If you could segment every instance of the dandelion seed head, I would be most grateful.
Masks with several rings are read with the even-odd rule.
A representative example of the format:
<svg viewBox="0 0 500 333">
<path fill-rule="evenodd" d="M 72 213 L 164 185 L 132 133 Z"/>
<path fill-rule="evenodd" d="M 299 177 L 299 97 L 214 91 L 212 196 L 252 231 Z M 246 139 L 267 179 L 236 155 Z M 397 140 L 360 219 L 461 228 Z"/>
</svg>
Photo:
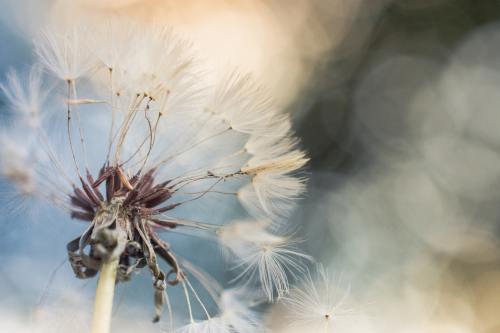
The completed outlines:
<svg viewBox="0 0 500 333">
<path fill-rule="evenodd" d="M 289 276 L 303 271 L 302 261 L 310 258 L 295 247 L 296 243 L 289 235 L 278 232 L 277 221 L 287 216 L 305 189 L 304 179 L 297 174 L 308 160 L 291 131 L 288 116 L 277 109 L 263 88 L 249 76 L 231 70 L 214 84 L 207 82 L 202 62 L 193 57 L 190 45 L 170 29 L 152 24 L 148 27 L 112 20 L 106 23 L 66 29 L 47 29 L 35 43 L 39 63 L 57 83 L 53 90 L 43 87 L 40 70 L 32 70 L 25 88 L 18 76 L 11 74 L 2 89 L 18 114 L 45 119 L 36 126 L 15 126 L 13 138 L 26 133 L 30 140 L 10 140 L 12 131 L 2 130 L 1 173 L 20 188 L 67 211 L 70 216 L 85 223 L 80 235 L 69 241 L 67 247 L 69 262 L 76 277 L 86 279 L 98 276 L 103 262 L 111 257 L 119 260 L 117 282 L 124 283 L 141 270 L 150 271 L 155 299 L 155 320 L 159 320 L 166 307 L 172 318 L 172 308 L 167 291 L 174 287 L 183 288 L 189 324 L 181 328 L 169 327 L 172 332 L 250 332 L 263 329 L 254 311 L 243 302 L 254 302 L 243 293 L 226 291 L 198 268 L 186 261 L 169 242 L 172 235 L 179 233 L 216 239 L 231 255 L 224 258 L 234 261 L 239 281 L 260 285 L 264 296 L 271 302 L 289 292 Z M 198 280 L 219 307 L 220 315 L 212 315 L 191 282 L 192 278 Z M 246 212 L 239 211 L 240 219 L 229 218 L 225 211 L 235 212 L 239 200 Z M 204 317 L 199 319 L 193 311 L 195 304 L 203 310 Z M 62 97 L 49 104 L 45 100 L 53 95 Z"/>
</svg>

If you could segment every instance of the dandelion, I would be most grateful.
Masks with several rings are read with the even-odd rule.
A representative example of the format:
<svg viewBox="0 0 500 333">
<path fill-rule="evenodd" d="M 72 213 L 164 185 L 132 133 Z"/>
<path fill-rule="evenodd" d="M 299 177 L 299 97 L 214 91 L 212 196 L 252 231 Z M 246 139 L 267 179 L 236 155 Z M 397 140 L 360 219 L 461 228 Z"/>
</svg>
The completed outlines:
<svg viewBox="0 0 500 333">
<path fill-rule="evenodd" d="M 340 285 L 340 281 L 335 281 L 322 266 L 317 266 L 317 273 L 315 277 L 308 273 L 298 286 L 291 290 L 290 294 L 284 297 L 283 302 L 288 309 L 290 325 L 306 329 L 313 332 L 342 332 L 342 329 L 352 324 L 355 316 L 355 311 L 347 306 L 350 292 L 350 288 L 342 290 Z"/>
<path fill-rule="evenodd" d="M 111 22 L 102 26 L 64 31 L 46 31 L 36 42 L 36 52 L 45 72 L 33 71 L 25 88 L 18 77 L 11 74 L 2 89 L 16 112 L 13 119 L 17 126 L 2 129 L 2 138 L 19 138 L 21 133 L 30 140 L 2 140 L 2 174 L 32 196 L 48 201 L 67 211 L 72 218 L 87 222 L 81 233 L 67 244 L 68 257 L 76 277 L 83 279 L 99 276 L 91 332 L 109 332 L 114 283 L 130 280 L 135 272 L 147 268 L 152 275 L 156 314 L 153 320 L 158 321 L 166 306 L 169 313 L 170 332 L 241 332 L 262 331 L 257 317 L 243 302 L 249 298 L 225 290 L 199 269 L 180 257 L 165 239 L 176 233 L 190 233 L 216 239 L 231 255 L 225 257 L 236 261 L 239 277 L 259 284 L 270 302 L 285 295 L 289 291 L 288 273 L 303 272 L 301 259 L 310 259 L 295 248 L 296 242 L 283 228 L 283 222 L 304 190 L 304 178 L 297 173 L 307 162 L 307 156 L 297 148 L 288 117 L 273 106 L 272 99 L 249 76 L 231 72 L 214 85 L 206 83 L 203 68 L 192 54 L 189 44 L 177 37 L 171 30 L 152 25 L 147 27 L 120 22 Z M 187 307 L 188 325 L 177 328 L 173 324 L 171 303 L 166 290 L 175 286 L 183 288 Z M 204 214 L 195 207 L 214 205 L 233 205 L 239 201 L 252 218 L 233 221 L 224 217 Z M 198 280 L 210 294 L 220 313 L 212 314 L 191 284 L 191 278 Z M 192 308 L 193 301 L 203 308 L 204 318 L 196 318 Z M 26 126 L 33 114 L 37 114 L 37 126 Z M 55 102 L 45 106 L 46 96 L 51 96 Z M 51 89 L 40 85 L 46 81 L 52 81 Z"/>
</svg>

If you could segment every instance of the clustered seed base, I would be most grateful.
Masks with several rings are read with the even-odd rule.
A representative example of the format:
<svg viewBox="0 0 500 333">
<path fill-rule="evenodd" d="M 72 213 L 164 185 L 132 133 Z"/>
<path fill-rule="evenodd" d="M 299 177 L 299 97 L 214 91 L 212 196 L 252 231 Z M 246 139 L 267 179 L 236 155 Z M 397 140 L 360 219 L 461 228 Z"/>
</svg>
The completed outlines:
<svg viewBox="0 0 500 333">
<path fill-rule="evenodd" d="M 177 227 L 174 222 L 157 218 L 159 214 L 175 208 L 178 204 L 163 205 L 171 198 L 172 192 L 168 182 L 155 184 L 154 177 L 155 170 L 151 169 L 147 172 L 128 178 L 119 166 L 110 166 L 106 165 L 100 171 L 96 181 L 88 171 L 85 180 L 80 177 L 81 189 L 75 186 L 71 197 L 72 209 L 72 217 L 91 222 L 84 233 L 67 244 L 68 255 L 73 271 L 78 278 L 85 279 L 93 277 L 98 273 L 104 261 L 114 258 L 119 258 L 117 282 L 129 281 L 133 273 L 148 265 L 153 278 L 154 296 L 156 313 L 153 321 L 158 321 L 165 301 L 165 290 L 167 285 L 175 285 L 181 281 L 184 276 L 174 255 L 170 252 L 169 245 L 160 238 L 155 230 L 159 227 L 163 229 Z M 170 266 L 170 270 L 166 275 L 159 267 L 157 256 L 162 259 Z M 98 188 L 105 183 L 105 198 Z"/>
</svg>

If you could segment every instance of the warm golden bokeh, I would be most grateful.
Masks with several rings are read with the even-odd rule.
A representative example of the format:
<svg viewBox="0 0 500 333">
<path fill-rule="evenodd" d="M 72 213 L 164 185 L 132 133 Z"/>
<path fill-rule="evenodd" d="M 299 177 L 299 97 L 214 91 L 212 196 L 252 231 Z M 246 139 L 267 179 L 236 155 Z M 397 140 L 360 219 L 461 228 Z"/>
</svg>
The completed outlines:
<svg viewBox="0 0 500 333">
<path fill-rule="evenodd" d="M 231 66 L 253 74 L 267 87 L 272 90 L 278 104 L 285 106 L 297 97 L 310 78 L 317 65 L 323 61 L 322 57 L 341 40 L 362 0 L 309 1 L 303 0 L 293 2 L 293 6 L 286 2 L 261 0 L 253 1 L 243 1 L 213 0 L 209 1 L 189 0 L 180 2 L 169 0 L 118 0 L 112 1 L 80 0 L 79 2 L 62 0 L 58 4 L 52 15 L 70 18 L 73 24 L 75 17 L 90 15 L 99 18 L 115 15 L 132 19 L 163 24 L 172 27 L 178 32 L 186 35 L 192 41 L 202 58 L 206 59 L 210 67 L 217 70 Z"/>
</svg>

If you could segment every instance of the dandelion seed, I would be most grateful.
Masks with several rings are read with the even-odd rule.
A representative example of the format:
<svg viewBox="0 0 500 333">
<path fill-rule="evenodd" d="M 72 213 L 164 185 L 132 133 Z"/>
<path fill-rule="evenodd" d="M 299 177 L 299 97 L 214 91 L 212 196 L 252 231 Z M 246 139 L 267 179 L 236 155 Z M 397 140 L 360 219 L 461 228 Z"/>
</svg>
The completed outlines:
<svg viewBox="0 0 500 333">
<path fill-rule="evenodd" d="M 256 293 L 244 288 L 236 288 L 232 289 L 228 289 L 223 291 L 220 297 L 221 301 L 221 318 L 227 322 L 234 332 L 242 333 L 265 332 L 266 330 L 263 326 L 261 321 L 257 313 L 251 308 L 262 302 Z"/>
<path fill-rule="evenodd" d="M 287 217 L 287 213 L 292 210 L 294 202 L 304 191 L 305 187 L 303 178 L 289 175 L 306 164 L 308 161 L 303 152 L 296 150 L 283 154 L 282 152 L 283 148 L 278 146 L 275 151 L 278 155 L 271 157 L 270 151 L 264 151 L 262 155 L 258 154 L 253 156 L 242 170 L 243 172 L 252 176 L 252 182 L 239 190 L 238 197 L 240 201 L 254 216 L 259 217 L 268 216 L 274 219 L 281 217 Z"/>
<path fill-rule="evenodd" d="M 294 247 L 296 241 L 293 240 L 289 237 L 276 235 L 269 231 L 271 224 L 267 221 L 249 222 L 251 221 L 238 221 L 223 227 L 219 231 L 219 239 L 237 258 L 238 262 L 237 266 L 244 269 L 235 280 L 245 278 L 247 282 L 256 279 L 260 282 L 264 293 L 271 302 L 275 298 L 275 292 L 279 299 L 289 291 L 289 280 L 287 274 L 287 269 L 292 276 L 305 270 L 300 260 L 311 260 L 312 258 L 302 253 Z"/>
<path fill-rule="evenodd" d="M 182 327 L 175 331 L 175 333 L 233 333 L 232 329 L 228 326 L 226 322 L 220 318 L 212 318 L 204 321 L 194 322 Z"/>
<path fill-rule="evenodd" d="M 224 121 L 234 130 L 244 133 L 260 135 L 273 135 L 273 126 L 287 121 L 285 116 L 281 115 L 275 111 L 272 103 L 272 99 L 264 92 L 262 88 L 255 84 L 250 75 L 243 76 L 236 72 L 232 72 L 220 78 L 220 84 L 216 85 L 212 101 L 206 108 L 207 111 L 212 113 Z"/>
<path fill-rule="evenodd" d="M 46 90 L 42 89 L 42 74 L 39 66 L 34 66 L 30 72 L 26 83 L 25 85 L 15 71 L 11 71 L 7 76 L 7 84 L 0 84 L 0 88 L 4 93 L 11 106 L 11 108 L 19 113 L 21 120 L 31 127 L 35 127 L 39 126 L 39 115 L 48 94 Z"/>
<path fill-rule="evenodd" d="M 36 51 L 42 65 L 60 79 L 64 81 L 74 81 L 90 71 L 94 64 L 91 60 L 88 50 L 82 42 L 82 36 L 83 32 L 81 28 L 73 28 L 72 30 L 61 33 L 57 33 L 51 30 L 47 30 L 41 34 L 36 42 Z"/>
<path fill-rule="evenodd" d="M 350 286 L 343 291 L 339 281 L 335 281 L 322 266 L 317 266 L 317 276 L 313 277 L 309 272 L 297 287 L 291 290 L 290 294 L 284 297 L 283 302 L 289 310 L 289 319 L 292 325 L 312 331 L 317 332 L 340 332 L 347 327 L 352 326 L 355 320 L 355 311 L 347 305 L 350 292 Z"/>
<path fill-rule="evenodd" d="M 250 281 L 257 276 L 262 286 L 262 288 L 269 301 L 273 301 L 277 296 L 278 300 L 289 292 L 289 281 L 287 272 L 295 278 L 297 274 L 303 272 L 303 268 L 300 259 L 311 260 L 311 257 L 305 255 L 286 242 L 279 244 L 264 244 L 250 248 L 246 256 L 242 257 L 238 266 L 245 267 L 244 271 L 239 275 L 237 279 L 244 278 Z"/>
</svg>

